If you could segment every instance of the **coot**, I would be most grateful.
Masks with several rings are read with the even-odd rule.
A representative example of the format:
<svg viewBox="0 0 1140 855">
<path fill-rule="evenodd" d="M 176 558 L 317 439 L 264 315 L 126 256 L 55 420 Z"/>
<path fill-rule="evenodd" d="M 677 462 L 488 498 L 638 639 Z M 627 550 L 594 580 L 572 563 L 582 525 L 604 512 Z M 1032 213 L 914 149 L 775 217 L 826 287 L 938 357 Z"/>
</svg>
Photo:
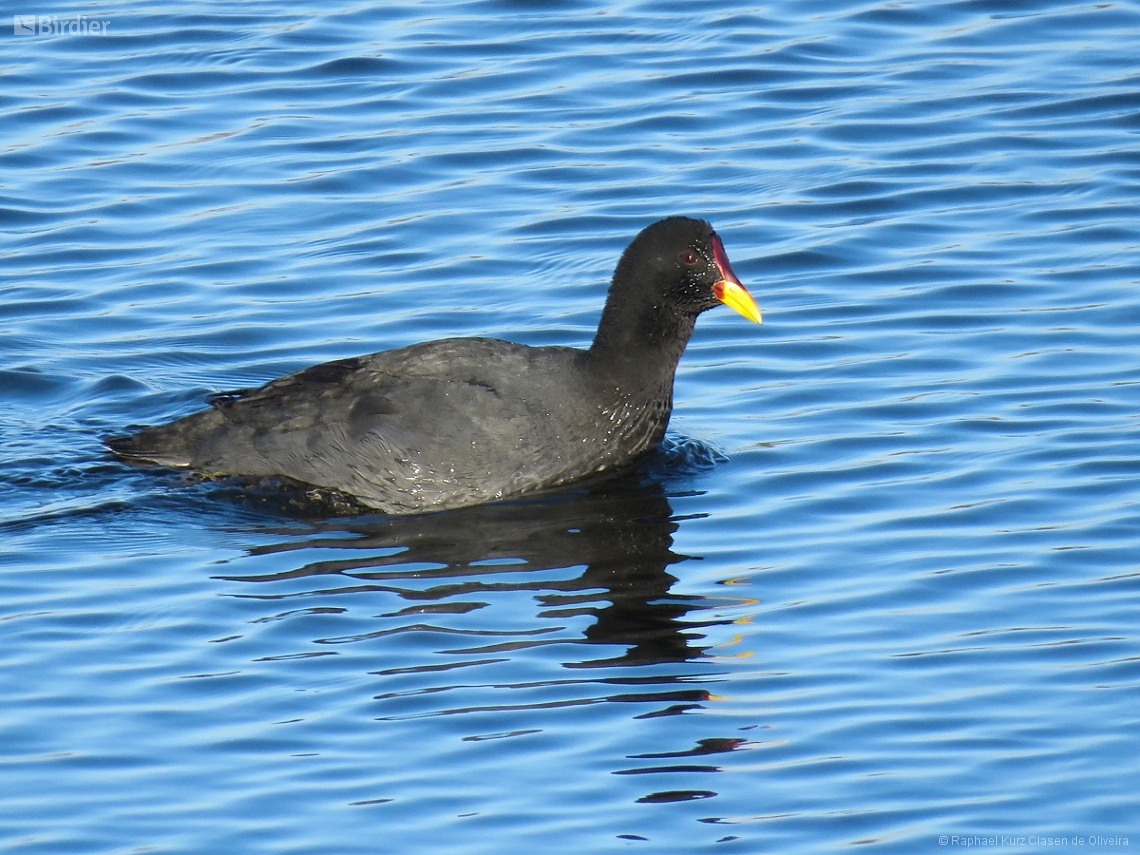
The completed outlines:
<svg viewBox="0 0 1140 855">
<path fill-rule="evenodd" d="M 661 441 L 671 414 L 674 373 L 700 313 L 722 302 L 758 324 L 761 312 L 732 270 L 719 237 L 706 221 L 672 216 L 652 224 L 637 235 L 618 261 L 593 344 L 586 350 L 558 346 L 534 347 L 488 338 L 452 338 L 321 364 L 256 387 L 209 396 L 210 408 L 169 423 L 107 440 L 107 444 L 122 461 L 194 470 L 208 477 L 234 476 L 256 480 L 282 477 L 335 494 L 343 494 L 387 514 L 404 514 L 449 509 L 521 495 L 630 467 Z"/>
</svg>

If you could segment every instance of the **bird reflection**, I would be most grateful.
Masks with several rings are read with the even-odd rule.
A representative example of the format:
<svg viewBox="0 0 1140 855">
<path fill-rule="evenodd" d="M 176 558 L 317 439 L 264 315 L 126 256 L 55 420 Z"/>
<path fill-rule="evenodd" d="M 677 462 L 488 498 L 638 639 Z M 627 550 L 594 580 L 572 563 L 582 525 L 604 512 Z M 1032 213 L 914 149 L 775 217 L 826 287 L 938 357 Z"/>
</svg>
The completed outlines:
<svg viewBox="0 0 1140 855">
<path fill-rule="evenodd" d="M 532 591 L 543 608 L 539 617 L 558 619 L 586 615 L 595 619 L 585 632 L 584 643 L 625 647 L 618 657 L 563 663 L 571 668 L 679 662 L 699 657 L 702 622 L 685 616 L 702 606 L 701 600 L 669 592 L 677 578 L 668 569 L 689 558 L 671 550 L 678 523 L 661 483 L 633 475 L 621 480 L 526 501 L 481 506 L 415 517 L 360 517 L 291 525 L 275 529 L 279 542 L 249 550 L 252 557 L 295 552 L 304 558 L 316 552 L 328 557 L 275 573 L 224 577 L 234 581 L 265 583 L 304 578 L 323 578 L 322 591 L 385 590 L 416 603 L 401 613 L 455 613 L 479 607 L 480 603 L 456 602 L 456 598 L 499 591 Z M 568 571 L 562 579 L 545 572 L 528 581 L 526 571 L 561 571 Z M 428 588 L 399 583 L 412 580 L 432 582 Z M 342 579 L 352 579 L 352 586 L 342 588 Z"/>
</svg>

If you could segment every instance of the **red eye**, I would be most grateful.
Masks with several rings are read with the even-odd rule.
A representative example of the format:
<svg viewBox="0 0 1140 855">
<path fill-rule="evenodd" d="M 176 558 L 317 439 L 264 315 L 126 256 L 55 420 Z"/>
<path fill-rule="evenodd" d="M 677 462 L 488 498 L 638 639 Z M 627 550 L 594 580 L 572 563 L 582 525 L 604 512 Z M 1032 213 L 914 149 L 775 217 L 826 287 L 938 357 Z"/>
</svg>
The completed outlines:
<svg viewBox="0 0 1140 855">
<path fill-rule="evenodd" d="M 685 265 L 694 265 L 697 261 L 697 255 L 691 251 L 686 251 L 681 254 L 680 259 Z"/>
</svg>

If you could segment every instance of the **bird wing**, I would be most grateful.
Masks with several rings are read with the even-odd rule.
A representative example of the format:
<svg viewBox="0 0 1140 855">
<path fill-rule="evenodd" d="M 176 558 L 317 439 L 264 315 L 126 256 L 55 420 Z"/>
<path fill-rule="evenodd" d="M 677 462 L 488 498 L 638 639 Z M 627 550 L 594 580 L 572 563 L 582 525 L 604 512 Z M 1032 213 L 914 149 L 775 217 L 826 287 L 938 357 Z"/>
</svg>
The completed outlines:
<svg viewBox="0 0 1140 855">
<path fill-rule="evenodd" d="M 551 400 L 563 393 L 557 382 L 535 382 L 545 363 L 531 348 L 487 338 L 440 341 L 322 364 L 210 402 L 213 407 L 156 430 L 146 444 L 162 452 L 149 458 L 170 465 L 184 465 L 216 475 L 279 476 L 351 493 L 385 510 L 432 505 L 447 506 L 475 495 L 482 501 L 528 488 L 527 477 L 539 481 L 543 476 L 518 471 L 518 461 L 531 460 L 552 444 L 559 424 L 550 418 Z"/>
</svg>

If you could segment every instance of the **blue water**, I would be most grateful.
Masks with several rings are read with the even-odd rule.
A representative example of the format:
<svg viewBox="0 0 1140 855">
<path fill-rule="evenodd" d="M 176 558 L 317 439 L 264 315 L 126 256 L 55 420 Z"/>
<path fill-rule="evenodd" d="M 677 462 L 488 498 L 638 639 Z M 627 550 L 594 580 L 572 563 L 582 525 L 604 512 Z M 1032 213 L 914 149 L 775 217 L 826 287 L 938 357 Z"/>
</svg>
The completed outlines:
<svg viewBox="0 0 1140 855">
<path fill-rule="evenodd" d="M 0 846 L 11 853 L 822 853 L 864 844 L 879 852 L 1137 850 L 1140 830 L 1140 7 L 1120 2 L 710 3 L 131 3 L 0 10 L 109 21 L 106 33 L 0 34 Z M 557 498 L 404 520 L 317 517 L 276 496 L 120 466 L 102 451 L 101 437 L 194 411 L 210 391 L 247 386 L 320 361 L 451 335 L 493 335 L 533 344 L 588 344 L 617 254 L 643 225 L 672 212 L 709 217 L 766 316 L 758 329 L 723 308 L 703 316 L 679 371 L 669 447 L 634 481 Z"/>
</svg>

